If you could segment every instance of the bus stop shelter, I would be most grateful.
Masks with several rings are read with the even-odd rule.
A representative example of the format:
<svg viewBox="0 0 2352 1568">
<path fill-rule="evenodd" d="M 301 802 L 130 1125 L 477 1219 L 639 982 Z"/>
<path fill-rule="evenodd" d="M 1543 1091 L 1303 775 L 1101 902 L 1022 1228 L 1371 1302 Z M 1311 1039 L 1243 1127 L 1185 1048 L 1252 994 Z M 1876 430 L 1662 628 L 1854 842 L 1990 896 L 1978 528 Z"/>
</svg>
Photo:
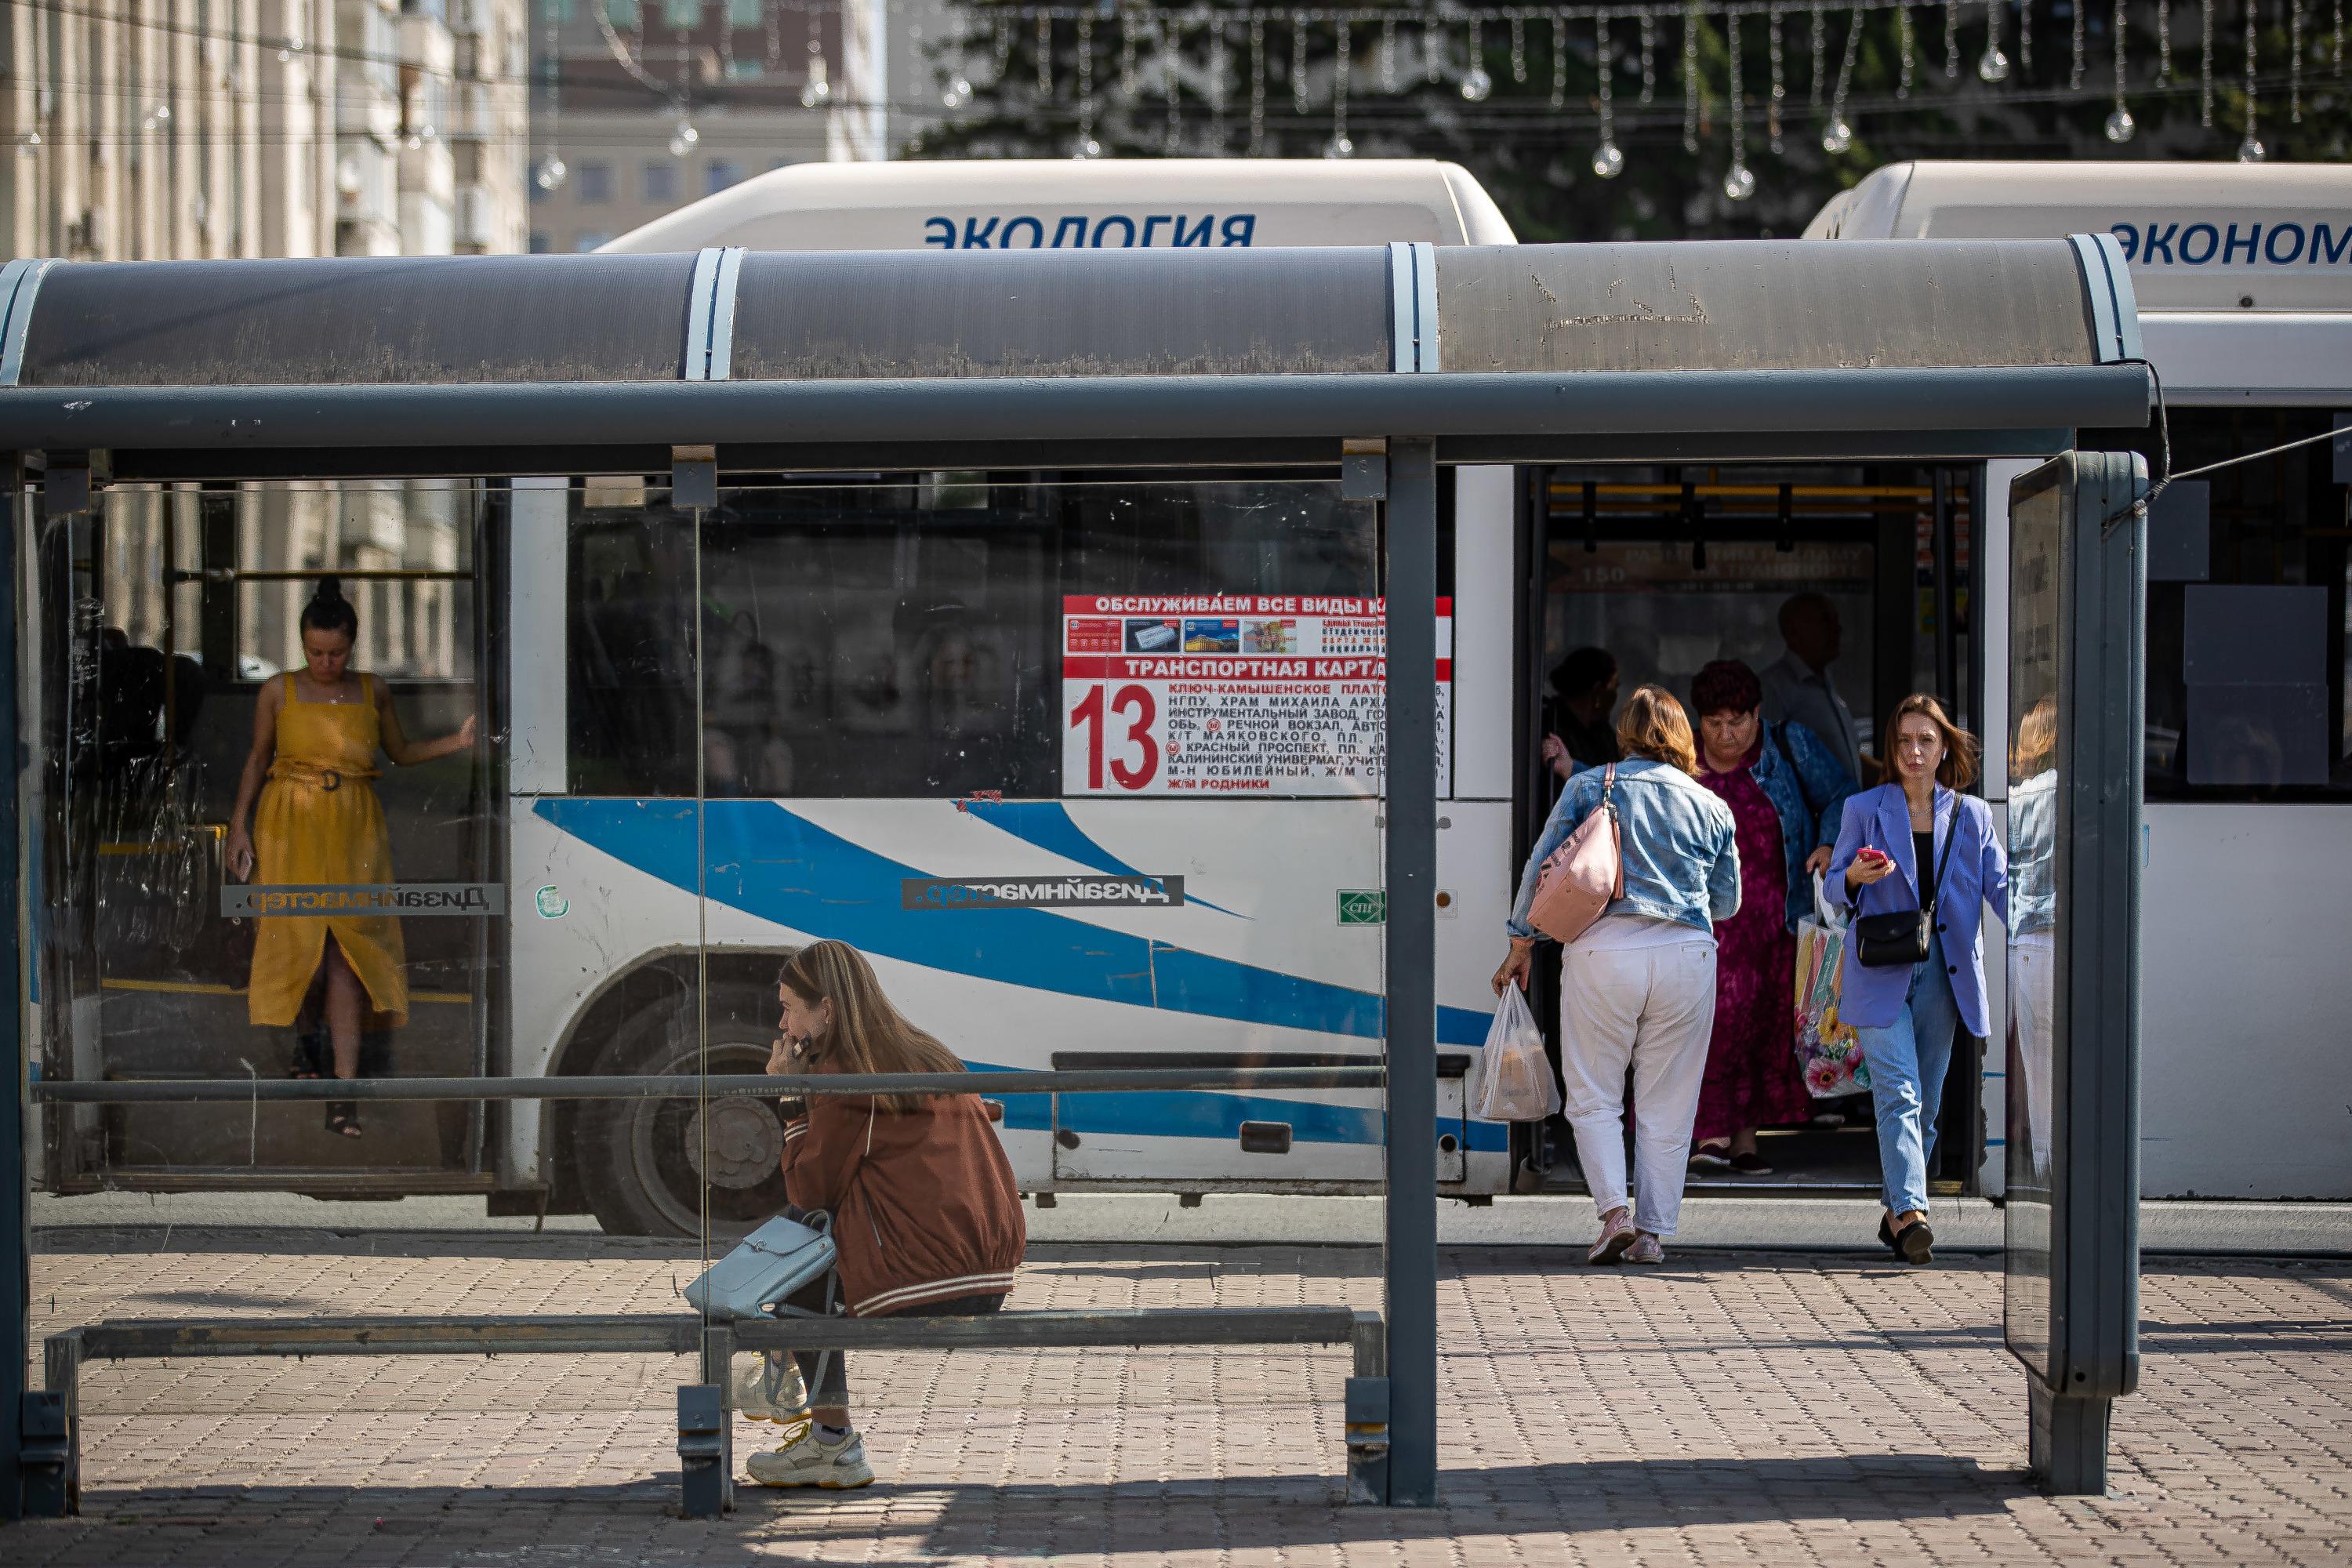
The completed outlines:
<svg viewBox="0 0 2352 1568">
<path fill-rule="evenodd" d="M 1334 479 L 1348 500 L 1376 506 L 1389 662 L 1424 672 L 1437 660 L 1439 469 L 1459 464 L 2051 458 L 2021 484 L 2011 691 L 2050 698 L 2059 739 L 2040 846 L 2055 896 L 2062 1023 L 2027 1058 L 2052 1112 L 2048 1142 L 2011 1187 L 2011 1331 L 2034 1391 L 2036 1465 L 2062 1489 L 2103 1484 L 2106 1402 L 2132 1386 L 2132 952 L 2138 475 L 2126 464 L 2071 451 L 2075 428 L 2142 426 L 2152 406 L 2126 274 L 2110 239 L 2059 241 L 1855 244 L 1744 243 L 1138 253 L 631 256 L 93 265 L 13 262 L 0 279 L 0 445 L 16 462 L 0 721 L 19 733 L 18 611 L 42 527 L 86 512 L 113 487 L 454 477 L 501 485 L 554 476 L 637 475 L 693 511 L 750 477 L 929 472 L 1294 471 Z M 1427 1505 L 1437 1492 L 1434 1191 L 1436 705 L 1429 679 L 1388 682 L 1379 851 L 1388 903 L 1382 946 L 1386 1169 L 1384 1370 L 1350 1386 L 1350 1428 L 1386 1426 L 1388 1450 L 1370 1500 Z M 16 1110 L 0 1128 L 0 1161 L 23 1170 L 33 1100 L 245 1100 L 248 1085 L 31 1081 L 25 1020 L 42 897 L 19 853 L 24 794 L 0 803 L 0 915 L 19 961 L 0 1029 L 17 1065 Z M 21 1387 L 30 1271 L 26 1185 L 0 1211 L 0 1288 L 10 1304 L 0 1490 L 11 1513 L 59 1491 L 69 1414 L 51 1393 Z M 529 1099 L 545 1083 L 488 1078 L 445 1086 L 449 1098 Z M 331 1100 L 333 1084 L 270 1083 L 268 1098 Z"/>
</svg>

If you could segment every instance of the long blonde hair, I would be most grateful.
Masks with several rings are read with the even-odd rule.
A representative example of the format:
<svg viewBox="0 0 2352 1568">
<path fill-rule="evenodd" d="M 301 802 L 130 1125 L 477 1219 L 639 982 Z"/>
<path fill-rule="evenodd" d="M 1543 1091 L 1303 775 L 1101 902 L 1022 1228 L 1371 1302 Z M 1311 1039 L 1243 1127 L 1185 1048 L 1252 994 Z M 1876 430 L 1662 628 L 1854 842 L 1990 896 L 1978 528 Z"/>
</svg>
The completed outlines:
<svg viewBox="0 0 2352 1568">
<path fill-rule="evenodd" d="M 965 1072 L 964 1065 L 940 1039 L 908 1021 L 886 997 L 868 962 L 856 949 L 842 942 L 826 940 L 809 944 L 781 967 L 778 980 L 809 1005 L 830 1000 L 834 1010 L 832 1024 L 812 1051 L 810 1065 L 814 1071 L 840 1074 Z M 914 1112 L 935 1095 L 891 1093 L 875 1097 L 879 1109 L 893 1113 Z"/>
<path fill-rule="evenodd" d="M 1696 749 L 1689 720 L 1680 701 L 1664 687 L 1646 683 L 1633 691 L 1617 721 L 1616 733 L 1625 752 L 1672 765 L 1695 777 L 1698 771 Z"/>
</svg>

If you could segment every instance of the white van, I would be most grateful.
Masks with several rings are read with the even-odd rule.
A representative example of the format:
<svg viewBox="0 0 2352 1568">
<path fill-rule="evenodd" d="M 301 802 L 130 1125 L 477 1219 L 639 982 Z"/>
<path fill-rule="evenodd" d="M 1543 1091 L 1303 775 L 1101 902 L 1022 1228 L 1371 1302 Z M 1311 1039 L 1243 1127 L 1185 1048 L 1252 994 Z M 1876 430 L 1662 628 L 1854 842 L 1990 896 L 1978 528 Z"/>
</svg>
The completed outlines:
<svg viewBox="0 0 2352 1568">
<path fill-rule="evenodd" d="M 796 251 L 961 248 L 1297 247 L 1419 242 L 1444 245 L 1513 245 L 1517 238 L 1489 195 L 1457 164 L 1432 160 L 1165 160 L 1124 161 L 948 161 L 887 163 L 807 163 L 772 171 L 667 216 L 604 245 L 606 253 L 674 252 L 714 246 Z"/>
</svg>

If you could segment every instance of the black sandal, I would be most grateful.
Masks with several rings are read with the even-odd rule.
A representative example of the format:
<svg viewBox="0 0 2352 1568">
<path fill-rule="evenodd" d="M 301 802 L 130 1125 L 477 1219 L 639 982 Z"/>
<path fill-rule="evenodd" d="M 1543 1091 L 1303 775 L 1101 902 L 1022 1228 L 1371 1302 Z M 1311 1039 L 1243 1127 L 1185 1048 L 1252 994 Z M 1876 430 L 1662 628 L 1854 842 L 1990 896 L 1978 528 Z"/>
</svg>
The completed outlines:
<svg viewBox="0 0 2352 1568">
<path fill-rule="evenodd" d="M 325 1127 L 328 1131 L 352 1138 L 362 1137 L 363 1131 L 360 1118 L 357 1101 L 326 1101 Z"/>
<path fill-rule="evenodd" d="M 327 1076 L 327 1058 L 329 1037 L 325 1030 L 299 1031 L 289 1070 L 289 1078 L 299 1079 L 317 1079 Z"/>
</svg>

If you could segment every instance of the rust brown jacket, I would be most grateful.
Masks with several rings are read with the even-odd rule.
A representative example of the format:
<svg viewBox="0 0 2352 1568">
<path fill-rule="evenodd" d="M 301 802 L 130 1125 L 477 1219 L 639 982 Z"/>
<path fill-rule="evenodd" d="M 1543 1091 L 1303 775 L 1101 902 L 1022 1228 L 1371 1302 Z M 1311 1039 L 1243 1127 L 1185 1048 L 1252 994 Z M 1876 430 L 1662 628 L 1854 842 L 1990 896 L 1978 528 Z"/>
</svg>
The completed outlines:
<svg viewBox="0 0 2352 1568">
<path fill-rule="evenodd" d="M 880 1109 L 870 1096 L 814 1096 L 805 1102 L 808 1113 L 786 1122 L 782 1168 L 790 1201 L 800 1208 L 830 1212 L 845 1300 L 852 1315 L 888 1315 L 932 1302 L 1009 1291 L 1025 1247 L 1025 1223 L 1008 1160 L 977 1095 L 962 1094 L 926 1099 L 917 1111 L 895 1113 Z"/>
</svg>

